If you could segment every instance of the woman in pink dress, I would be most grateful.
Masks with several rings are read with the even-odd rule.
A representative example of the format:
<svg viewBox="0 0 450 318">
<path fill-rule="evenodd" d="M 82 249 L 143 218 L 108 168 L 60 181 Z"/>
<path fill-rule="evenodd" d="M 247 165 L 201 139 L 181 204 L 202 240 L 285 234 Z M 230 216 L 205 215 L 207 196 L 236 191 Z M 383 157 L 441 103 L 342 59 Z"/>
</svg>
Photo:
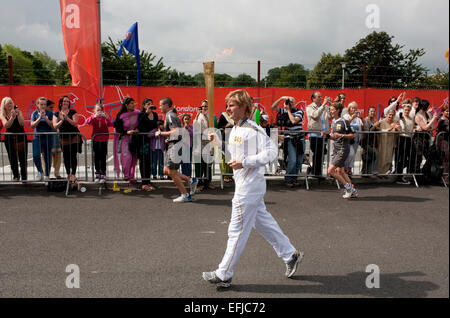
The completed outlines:
<svg viewBox="0 0 450 318">
<path fill-rule="evenodd" d="M 139 110 L 135 110 L 135 101 L 131 98 L 127 97 L 124 100 L 121 108 L 114 123 L 115 132 L 121 135 L 115 135 L 114 142 L 114 168 L 118 179 L 120 175 L 119 154 L 120 156 L 120 162 L 124 179 L 135 183 L 135 170 L 137 162 L 137 154 L 131 143 L 131 136 L 139 132 L 136 129 L 138 122 Z"/>
</svg>

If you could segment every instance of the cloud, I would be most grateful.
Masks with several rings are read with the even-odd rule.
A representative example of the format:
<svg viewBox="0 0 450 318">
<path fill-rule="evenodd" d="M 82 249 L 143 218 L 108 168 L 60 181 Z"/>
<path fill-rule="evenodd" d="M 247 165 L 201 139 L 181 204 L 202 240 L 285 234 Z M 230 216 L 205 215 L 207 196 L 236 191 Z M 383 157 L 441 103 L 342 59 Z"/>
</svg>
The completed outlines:
<svg viewBox="0 0 450 318">
<path fill-rule="evenodd" d="M 222 1 L 200 0 L 167 0 L 163 1 L 147 0 L 102 0 L 102 38 L 105 42 L 109 36 L 114 40 L 122 39 L 125 33 L 134 22 L 138 21 L 140 48 L 164 58 L 165 63 L 180 71 L 192 74 L 202 72 L 202 61 L 217 59 L 216 72 L 228 73 L 234 76 L 244 72 L 256 77 L 257 61 L 262 61 L 262 77 L 271 68 L 298 62 L 311 70 L 324 52 L 343 54 L 360 39 L 373 31 L 364 26 L 367 15 L 365 8 L 369 4 L 379 5 L 381 27 L 378 31 L 385 31 L 394 36 L 394 42 L 405 45 L 405 49 L 424 48 L 427 54 L 418 61 L 433 71 L 438 67 L 447 71 L 448 65 L 444 55 L 449 46 L 449 2 L 445 0 L 398 0 L 394 1 L 380 0 L 278 0 L 234 0 Z M 2 43 L 9 43 L 28 50 L 45 50 L 56 59 L 65 59 L 61 33 L 59 0 L 22 1 L 2 0 L 2 6 L 7 9 L 0 12 L 1 21 L 0 36 Z M 215 55 L 232 47 L 236 48 L 230 56 L 222 54 L 218 59 Z"/>
</svg>

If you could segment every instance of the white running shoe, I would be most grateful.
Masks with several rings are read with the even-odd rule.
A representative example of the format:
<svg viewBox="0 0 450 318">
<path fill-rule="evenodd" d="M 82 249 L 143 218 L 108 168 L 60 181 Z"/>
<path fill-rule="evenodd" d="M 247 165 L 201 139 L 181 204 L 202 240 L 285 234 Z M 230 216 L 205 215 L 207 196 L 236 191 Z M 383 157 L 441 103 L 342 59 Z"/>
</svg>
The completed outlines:
<svg viewBox="0 0 450 318">
<path fill-rule="evenodd" d="M 345 192 L 343 196 L 341 196 L 345 199 L 347 199 L 351 197 L 352 193 L 352 189 L 345 189 Z"/>
<path fill-rule="evenodd" d="M 44 178 L 45 186 L 48 186 L 48 183 L 50 179 L 48 178 L 50 177 L 45 176 Z"/>
<path fill-rule="evenodd" d="M 173 202 L 178 203 L 188 202 L 192 202 L 192 199 L 190 195 L 188 194 L 184 195 L 182 195 L 177 198 L 173 200 Z"/>
</svg>

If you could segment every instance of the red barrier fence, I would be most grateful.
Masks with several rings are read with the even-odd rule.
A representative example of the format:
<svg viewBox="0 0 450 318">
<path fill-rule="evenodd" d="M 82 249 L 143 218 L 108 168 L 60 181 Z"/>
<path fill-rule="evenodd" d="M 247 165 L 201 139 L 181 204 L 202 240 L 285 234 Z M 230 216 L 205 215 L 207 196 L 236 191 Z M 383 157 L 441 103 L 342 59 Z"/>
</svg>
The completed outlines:
<svg viewBox="0 0 450 318">
<path fill-rule="evenodd" d="M 26 131 L 32 131 L 29 125 L 32 112 L 36 109 L 35 101 L 38 97 L 43 96 L 54 101 L 57 107 L 59 98 L 64 95 L 68 95 L 74 108 L 80 115 L 79 125 L 81 133 L 89 137 L 91 136 L 91 128 L 84 122 L 92 113 L 96 101 L 94 96 L 82 88 L 69 86 L 46 86 L 19 85 L 15 86 L 0 86 L 0 98 L 7 96 L 11 97 L 21 110 L 27 122 Z M 179 114 L 189 113 L 195 115 L 201 102 L 205 97 L 206 92 L 204 87 L 141 87 L 105 86 L 103 90 L 105 103 L 105 111 L 114 119 L 121 105 L 121 101 L 126 97 L 131 97 L 135 99 L 137 105 L 141 105 L 144 98 L 151 98 L 156 106 L 160 105 L 159 100 L 164 97 L 171 97 Z M 286 95 L 293 96 L 297 102 L 297 107 L 305 109 L 307 105 L 311 103 L 310 97 L 315 90 L 309 89 L 262 88 L 245 88 L 254 99 L 260 109 L 268 113 L 272 123 L 275 119 L 275 113 L 271 111 L 271 104 L 280 97 Z M 359 106 L 360 111 L 366 116 L 368 106 L 376 107 L 380 116 L 387 105 L 389 98 L 393 96 L 397 97 L 403 91 L 391 89 L 369 89 L 344 89 L 343 91 L 346 95 L 346 104 L 355 101 Z M 449 91 L 407 90 L 406 98 L 420 97 L 429 101 L 433 108 L 437 110 L 443 105 L 448 103 Z M 238 88 L 229 88 L 217 87 L 215 91 L 215 113 L 218 117 L 225 108 L 224 97 L 231 91 Z M 323 97 L 330 96 L 333 100 L 343 90 L 337 89 L 319 89 Z"/>
</svg>

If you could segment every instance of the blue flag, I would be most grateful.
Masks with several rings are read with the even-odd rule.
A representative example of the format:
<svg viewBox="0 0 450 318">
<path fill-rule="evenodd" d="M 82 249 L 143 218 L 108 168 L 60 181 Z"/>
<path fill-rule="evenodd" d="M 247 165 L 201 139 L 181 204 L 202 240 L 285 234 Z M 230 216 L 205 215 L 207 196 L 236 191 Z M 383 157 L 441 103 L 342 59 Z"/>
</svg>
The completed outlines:
<svg viewBox="0 0 450 318">
<path fill-rule="evenodd" d="M 136 21 L 131 27 L 126 34 L 125 38 L 122 42 L 118 52 L 119 56 L 122 56 L 122 47 L 124 47 L 128 52 L 132 54 L 136 57 L 137 67 L 137 85 L 140 86 L 140 57 L 139 53 L 138 30 L 138 24 Z"/>
</svg>

